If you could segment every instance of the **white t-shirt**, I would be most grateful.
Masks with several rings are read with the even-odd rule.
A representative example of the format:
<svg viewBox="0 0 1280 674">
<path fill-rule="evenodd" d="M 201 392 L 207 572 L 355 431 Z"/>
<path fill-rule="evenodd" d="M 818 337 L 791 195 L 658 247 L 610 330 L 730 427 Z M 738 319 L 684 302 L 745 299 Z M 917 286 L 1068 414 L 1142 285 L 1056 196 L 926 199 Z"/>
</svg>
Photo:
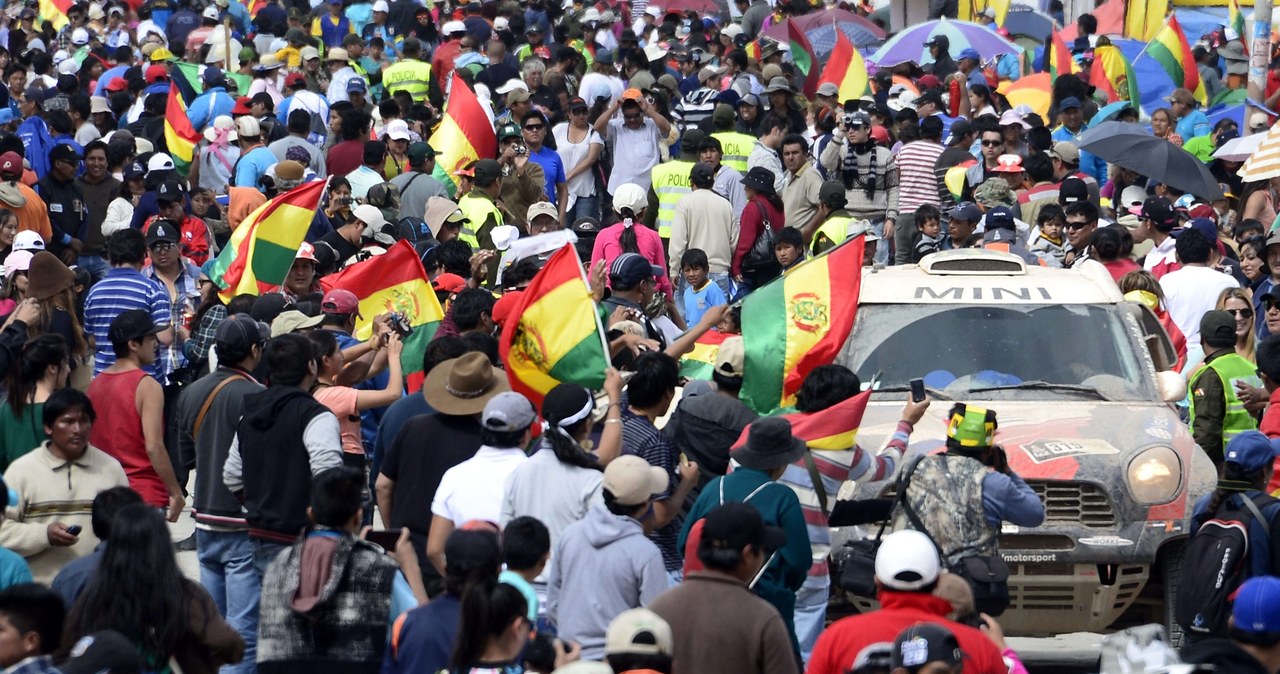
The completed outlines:
<svg viewBox="0 0 1280 674">
<path fill-rule="evenodd" d="M 590 105 L 594 105 L 596 97 L 607 97 L 610 105 L 620 99 L 625 89 L 621 79 L 592 71 L 585 74 L 581 80 L 578 95 Z"/>
<path fill-rule="evenodd" d="M 592 128 L 588 127 L 587 134 L 581 142 L 574 144 L 569 139 L 569 125 L 566 121 L 553 127 L 553 133 L 557 146 L 557 151 L 562 161 L 566 174 L 571 171 L 586 159 L 592 145 L 603 145 L 605 140 Z M 591 171 L 586 171 L 570 179 L 567 184 L 568 192 L 571 197 L 568 208 L 572 208 L 577 196 L 592 196 L 595 191 L 594 178 Z"/>
<path fill-rule="evenodd" d="M 1219 296 L 1224 289 L 1239 287 L 1237 281 L 1230 275 L 1211 268 L 1199 266 L 1186 266 L 1164 275 L 1159 281 L 1165 296 L 1167 310 L 1171 318 L 1185 336 L 1188 347 L 1200 345 L 1199 327 L 1201 319 L 1206 312 L 1214 309 Z"/>
<path fill-rule="evenodd" d="M 661 152 L 659 147 L 661 136 L 656 124 L 652 119 L 646 116 L 640 129 L 635 130 L 625 127 L 623 118 L 609 120 L 608 135 L 613 155 L 613 169 L 609 179 L 608 190 L 612 195 L 622 184 L 635 183 L 647 192 L 651 185 L 651 169 L 661 160 Z"/>
<path fill-rule="evenodd" d="M 473 457 L 449 469 L 442 478 L 431 505 L 432 515 L 450 519 L 456 527 L 472 520 L 482 520 L 497 523 L 500 519 L 507 479 L 516 468 L 528 459 L 522 449 L 516 448 L 500 449 L 482 445 Z"/>
</svg>

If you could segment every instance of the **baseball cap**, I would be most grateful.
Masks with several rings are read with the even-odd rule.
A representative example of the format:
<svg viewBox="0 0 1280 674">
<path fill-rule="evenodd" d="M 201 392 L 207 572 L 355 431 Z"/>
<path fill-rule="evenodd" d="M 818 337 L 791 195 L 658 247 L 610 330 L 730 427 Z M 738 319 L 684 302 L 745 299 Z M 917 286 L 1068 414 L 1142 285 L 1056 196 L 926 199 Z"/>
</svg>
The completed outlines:
<svg viewBox="0 0 1280 674">
<path fill-rule="evenodd" d="M 1139 216 L 1144 219 L 1150 219 L 1157 228 L 1163 231 L 1170 231 L 1177 225 L 1178 216 L 1171 202 L 1164 197 L 1154 196 L 1146 199 L 1143 203 Z"/>
<path fill-rule="evenodd" d="M 147 168 L 147 172 L 170 170 L 174 170 L 175 166 L 173 160 L 168 154 L 162 153 L 155 153 L 148 159 Z"/>
<path fill-rule="evenodd" d="M 1014 109 L 1004 111 L 1001 116 L 999 122 L 1001 126 L 1019 125 L 1025 130 L 1031 128 L 1031 125 L 1024 120 L 1023 115 Z"/>
<path fill-rule="evenodd" d="M 304 61 L 319 58 L 320 56 L 318 49 L 309 45 L 303 47 L 300 51 L 300 58 Z M 300 75 L 302 73 L 295 73 Z"/>
<path fill-rule="evenodd" d="M 974 203 L 967 201 L 959 203 L 948 211 L 949 218 L 953 220 L 961 220 L 967 222 L 976 222 L 982 219 L 982 212 Z"/>
<path fill-rule="evenodd" d="M 484 428 L 488 430 L 507 433 L 527 430 L 533 423 L 537 416 L 535 409 L 528 399 L 520 393 L 507 391 L 496 395 L 486 403 L 482 415 L 481 422 Z"/>
<path fill-rule="evenodd" d="M 1078 165 L 1080 161 L 1079 151 L 1075 144 L 1068 141 L 1058 141 L 1053 144 L 1049 152 L 1050 156 L 1072 165 Z"/>
<path fill-rule="evenodd" d="M 1005 154 L 997 156 L 997 167 L 993 169 L 993 172 L 1000 173 L 1010 173 L 1015 174 L 1023 172 L 1022 161 L 1020 156 L 1016 154 Z"/>
<path fill-rule="evenodd" d="M 1064 206 L 1071 203 L 1087 201 L 1089 197 L 1087 184 L 1080 178 L 1072 176 L 1065 179 L 1060 185 L 1058 199 L 1058 203 Z"/>
<path fill-rule="evenodd" d="M 81 638 L 71 647 L 69 660 L 59 666 L 58 670 L 64 674 L 94 674 L 105 671 L 124 672 L 135 672 L 143 670 L 143 662 L 135 644 L 118 632 L 110 630 L 93 632 Z"/>
<path fill-rule="evenodd" d="M 501 142 L 511 138 L 522 138 L 521 128 L 517 125 L 508 123 L 503 125 L 498 129 L 497 134 L 498 141 Z"/>
<path fill-rule="evenodd" d="M 444 273 L 437 276 L 432 282 L 433 290 L 452 293 L 461 290 L 467 283 L 466 279 L 456 274 L 448 273 Z M 442 196 L 437 198 L 445 199 Z"/>
<path fill-rule="evenodd" d="M 309 316 L 295 309 L 291 309 L 280 313 L 271 323 L 271 337 L 276 337 L 283 334 L 288 334 L 300 330 L 318 326 L 324 319 L 323 315 Z"/>
<path fill-rule="evenodd" d="M 424 219 L 432 236 L 437 238 L 445 223 L 453 223 L 460 224 L 466 220 L 466 216 L 454 201 L 442 196 L 434 196 L 428 199 Z"/>
<path fill-rule="evenodd" d="M 412 144 L 407 148 L 406 152 L 410 165 L 418 165 L 425 161 L 427 158 L 436 156 L 440 154 L 429 143 L 420 141 Z"/>
<path fill-rule="evenodd" d="M 981 58 L 978 52 L 972 48 L 965 48 L 960 51 L 955 58 L 956 62 L 966 59 L 970 59 L 976 62 L 981 61 Z"/>
<path fill-rule="evenodd" d="M 472 170 L 474 180 L 479 184 L 483 185 L 490 184 L 503 176 L 501 166 L 496 160 L 488 159 L 482 159 L 476 162 Z"/>
<path fill-rule="evenodd" d="M 155 64 L 146 68 L 144 78 L 147 84 L 152 84 L 167 80 L 169 75 L 167 67 L 163 65 Z"/>
<path fill-rule="evenodd" d="M 215 332 L 215 345 L 220 359 L 225 361 L 228 356 L 248 356 L 253 346 L 263 344 L 261 330 L 257 321 L 247 314 L 235 314 L 220 322 Z M 273 331 L 272 336 L 277 336 Z"/>
<path fill-rule="evenodd" d="M 1187 88 L 1177 88 L 1169 95 L 1162 99 L 1169 103 L 1176 102 L 1191 106 L 1195 104 L 1195 97 Z"/>
<path fill-rule="evenodd" d="M 671 656 L 674 652 L 672 631 L 670 625 L 662 618 L 651 610 L 644 608 L 633 608 L 618 614 L 609 625 L 606 635 L 605 655 L 626 654 L 655 655 Z"/>
<path fill-rule="evenodd" d="M 1269 118 L 1265 113 L 1259 112 L 1255 112 L 1249 118 L 1249 129 L 1253 132 L 1257 132 L 1266 131 L 1270 126 Z"/>
<path fill-rule="evenodd" d="M 1080 100 L 1072 95 L 1063 99 L 1060 102 L 1058 107 L 1060 111 L 1071 109 L 1079 109 L 1081 106 Z"/>
<path fill-rule="evenodd" d="M 74 163 L 83 160 L 82 156 L 72 145 L 65 143 L 58 143 L 50 150 L 48 156 L 50 163 L 65 161 Z"/>
<path fill-rule="evenodd" d="M 884 537 L 877 552 L 875 562 L 875 579 L 887 589 L 902 591 L 916 591 L 932 584 L 938 578 L 940 571 L 940 562 L 937 548 L 926 534 L 913 530 L 900 530 Z"/>
<path fill-rule="evenodd" d="M 1272 576 L 1257 576 L 1247 580 L 1238 588 L 1233 605 L 1232 616 L 1236 628 L 1249 633 L 1271 633 L 1280 632 L 1280 579 Z"/>
<path fill-rule="evenodd" d="M 174 180 L 166 180 L 157 187 L 156 194 L 157 201 L 165 201 L 172 202 L 182 200 L 184 195 L 181 184 Z"/>
<path fill-rule="evenodd" d="M 178 228 L 172 221 L 161 219 L 155 221 L 148 229 L 146 235 L 146 244 L 149 247 L 157 243 L 167 242 L 168 243 L 178 243 L 180 239 Z"/>
<path fill-rule="evenodd" d="M 1204 313 L 1200 320 L 1200 333 L 1203 339 L 1211 346 L 1216 347 L 1221 345 L 1230 346 L 1234 345 L 1236 340 L 1236 325 L 1234 315 L 1224 310 L 1212 310 Z"/>
<path fill-rule="evenodd" d="M 940 93 L 935 90 L 931 89 L 923 92 L 914 100 L 914 105 L 917 109 L 921 105 L 927 103 L 932 103 L 936 106 L 940 107 L 944 104 Z"/>
<path fill-rule="evenodd" d="M 23 161 L 20 155 L 12 151 L 8 151 L 0 155 L 0 176 L 15 178 L 21 177 L 23 170 Z"/>
<path fill-rule="evenodd" d="M 903 668 L 910 672 L 921 671 L 928 663 L 941 662 L 953 667 L 962 662 L 965 656 L 955 635 L 944 626 L 934 623 L 916 623 L 903 630 L 895 639 L 892 655 L 894 668 Z"/>
<path fill-rule="evenodd" d="M 1274 458 L 1280 455 L 1280 439 L 1272 439 L 1258 431 L 1247 431 L 1238 434 L 1229 441 L 1225 449 L 1225 461 L 1236 464 L 1248 471 L 1254 471 L 1271 464 Z M 1231 331 L 1234 336 L 1234 322 L 1232 318 Z M 1220 312 L 1225 314 L 1230 317 L 1228 312 Z"/>
<path fill-rule="evenodd" d="M 305 85 L 305 76 L 299 72 L 291 73 L 285 78 L 285 84 L 286 88 L 292 88 L 300 85 Z"/>
<path fill-rule="evenodd" d="M 11 276 L 17 271 L 29 271 L 34 255 L 30 250 L 13 250 L 3 259 L 3 272 L 6 277 Z"/>
<path fill-rule="evenodd" d="M 359 310 L 359 300 L 355 294 L 348 290 L 339 288 L 335 288 L 327 292 L 322 298 L 321 307 L 322 312 L 326 314 L 343 315 L 352 315 L 361 316 Z"/>
<path fill-rule="evenodd" d="M 608 490 L 618 504 L 626 506 L 637 506 L 666 491 L 669 484 L 669 476 L 665 470 L 651 465 L 643 458 L 633 455 L 623 455 L 612 461 L 606 466 L 603 477 L 603 488 Z"/>
<path fill-rule="evenodd" d="M 1132 214 L 1137 215 L 1140 211 L 1141 207 L 1147 196 L 1147 192 L 1143 187 L 1136 185 L 1130 185 L 1123 190 L 1121 194 L 1120 201 L 1121 207 Z"/>
<path fill-rule="evenodd" d="M 347 94 L 356 93 L 367 93 L 367 86 L 363 79 L 358 77 L 354 77 L 347 81 L 346 90 Z"/>
<path fill-rule="evenodd" d="M 201 18 L 217 20 L 220 14 L 218 9 L 213 5 L 207 7 L 201 12 Z"/>
<path fill-rule="evenodd" d="M 352 213 L 355 218 L 368 226 L 376 229 L 386 224 L 386 220 L 382 213 L 381 209 L 371 204 L 360 204 L 354 209 Z"/>
<path fill-rule="evenodd" d="M 532 223 L 535 218 L 541 216 L 549 216 L 558 221 L 559 219 L 559 212 L 556 204 L 545 201 L 540 201 L 529 206 L 527 213 L 526 222 Z"/>
<path fill-rule="evenodd" d="M 776 550 L 786 543 L 786 535 L 780 528 L 766 525 L 758 509 L 746 503 L 737 502 L 724 504 L 711 510 L 705 518 L 700 545 L 720 549 L 739 550 L 750 544 L 765 550 Z"/>
<path fill-rule="evenodd" d="M 725 339 L 720 345 L 716 356 L 715 371 L 724 376 L 740 378 L 744 376 L 745 349 L 743 338 L 739 336 L 733 336 Z"/>
<path fill-rule="evenodd" d="M 1015 229 L 1014 215 L 1009 208 L 1003 206 L 999 206 L 989 210 L 986 214 L 985 219 L 986 229 Z"/>
<path fill-rule="evenodd" d="M 838 96 L 839 92 L 839 86 L 832 82 L 826 82 L 819 86 L 816 91 L 816 94 L 821 96 L 832 97 Z"/>
<path fill-rule="evenodd" d="M 159 326 L 155 324 L 149 312 L 139 309 L 125 311 L 120 314 L 111 322 L 108 333 L 110 343 L 119 343 L 142 339 L 146 336 L 156 334 L 164 330 L 168 326 Z"/>
<path fill-rule="evenodd" d="M 690 172 L 690 180 L 693 185 L 700 186 L 709 186 L 714 183 L 715 177 L 713 168 L 708 164 L 701 162 L 695 163 Z"/>
<path fill-rule="evenodd" d="M 637 253 L 623 253 L 614 260 L 609 270 L 609 275 L 613 283 L 620 285 L 625 288 L 631 288 L 645 280 L 654 279 L 663 275 L 662 269 L 649 263 L 647 259 Z"/>
<path fill-rule="evenodd" d="M 295 260 L 301 259 L 316 262 L 318 261 L 313 244 L 304 241 L 300 246 L 295 256 Z"/>
<path fill-rule="evenodd" d="M 952 123 L 947 141 L 947 145 L 955 145 L 963 141 L 964 137 L 973 131 L 973 126 L 968 120 L 960 119 Z M 870 117 L 863 112 L 855 113 L 855 114 L 864 116 L 867 120 L 866 124 L 870 125 Z"/>
<path fill-rule="evenodd" d="M 19 231 L 15 237 L 12 246 L 12 250 L 17 251 L 37 251 L 46 250 L 45 242 L 37 232 L 29 230 Z"/>
<path fill-rule="evenodd" d="M 385 128 L 384 134 L 388 139 L 397 140 L 410 140 L 410 135 L 408 125 L 406 121 L 400 119 L 396 119 L 389 122 Z"/>
</svg>

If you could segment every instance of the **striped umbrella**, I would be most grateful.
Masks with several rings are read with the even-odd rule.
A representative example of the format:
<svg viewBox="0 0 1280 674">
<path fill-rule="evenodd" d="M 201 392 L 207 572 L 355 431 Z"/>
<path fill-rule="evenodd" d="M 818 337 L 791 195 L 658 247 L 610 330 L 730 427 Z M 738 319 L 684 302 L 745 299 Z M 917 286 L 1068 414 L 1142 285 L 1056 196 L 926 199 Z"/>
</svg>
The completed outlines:
<svg viewBox="0 0 1280 674">
<path fill-rule="evenodd" d="M 980 24 L 943 18 L 926 22 L 909 27 L 891 38 L 868 59 L 883 68 L 909 62 L 924 65 L 933 61 L 925 42 L 935 35 L 945 35 L 949 41 L 949 52 L 953 59 L 964 48 L 973 48 L 984 60 L 1005 54 L 1022 52 L 1021 48 Z"/>
<path fill-rule="evenodd" d="M 1254 152 L 1249 157 L 1241 168 L 1238 175 L 1243 182 L 1249 182 L 1269 179 L 1280 176 L 1280 125 L 1276 125 L 1269 130 Z"/>
</svg>

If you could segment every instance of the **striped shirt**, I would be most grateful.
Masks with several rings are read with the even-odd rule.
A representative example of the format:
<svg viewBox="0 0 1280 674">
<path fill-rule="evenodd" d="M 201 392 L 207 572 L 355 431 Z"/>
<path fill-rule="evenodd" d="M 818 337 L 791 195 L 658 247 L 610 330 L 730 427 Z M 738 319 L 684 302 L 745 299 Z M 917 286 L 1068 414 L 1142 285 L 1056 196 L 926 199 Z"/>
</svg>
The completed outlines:
<svg viewBox="0 0 1280 674">
<path fill-rule="evenodd" d="M 91 288 L 86 297 L 84 310 L 86 330 L 95 338 L 94 371 L 95 376 L 113 364 L 116 358 L 109 336 L 110 323 L 124 311 L 137 309 L 149 312 L 155 325 L 166 326 L 172 322 L 169 298 L 164 288 L 157 282 L 147 278 L 138 270 L 131 267 L 116 267 L 109 270 L 105 278 Z M 162 348 L 156 362 L 143 368 L 149 374 L 164 384 L 170 371 L 167 349 Z"/>
<path fill-rule="evenodd" d="M 674 486 L 679 484 L 680 478 L 676 470 L 678 459 L 676 449 L 660 431 L 645 417 L 633 414 L 624 400 L 622 407 L 623 429 L 623 453 L 641 457 L 653 466 L 661 468 L 668 473 L 669 481 L 668 490 L 653 498 L 654 502 L 667 500 L 671 497 Z M 650 533 L 649 537 L 662 552 L 665 567 L 669 571 L 679 571 L 682 567 L 682 556 L 677 546 L 677 540 L 683 524 L 683 517 L 679 514 L 665 526 Z"/>
<path fill-rule="evenodd" d="M 914 213 L 919 206 L 926 204 L 941 206 L 939 183 L 934 169 L 938 159 L 946 148 L 935 141 L 922 140 L 908 143 L 902 147 L 897 156 L 897 165 L 899 172 L 898 206 L 896 210 L 900 214 Z"/>
<path fill-rule="evenodd" d="M 900 420 L 886 447 L 886 451 L 873 455 L 857 445 L 848 450 L 835 451 L 813 450 L 812 454 L 827 497 L 828 507 L 833 503 L 844 481 L 862 479 L 868 482 L 883 480 L 895 472 L 899 458 L 905 453 L 912 425 Z M 806 585 L 813 587 L 826 586 L 828 571 L 826 560 L 831 546 L 830 529 L 803 458 L 787 467 L 779 481 L 792 489 L 799 499 L 807 527 L 812 548 L 813 562 Z"/>
</svg>

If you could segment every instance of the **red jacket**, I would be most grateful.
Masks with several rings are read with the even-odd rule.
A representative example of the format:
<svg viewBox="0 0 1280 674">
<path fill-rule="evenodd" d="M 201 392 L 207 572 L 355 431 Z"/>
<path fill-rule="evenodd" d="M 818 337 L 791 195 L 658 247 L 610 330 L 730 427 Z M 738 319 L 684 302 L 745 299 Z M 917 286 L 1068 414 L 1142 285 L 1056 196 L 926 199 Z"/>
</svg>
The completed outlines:
<svg viewBox="0 0 1280 674">
<path fill-rule="evenodd" d="M 948 620 L 944 616 L 953 609 L 949 602 L 928 594 L 891 591 L 882 589 L 879 594 L 882 609 L 869 613 L 847 617 L 835 622 L 818 637 L 805 674 L 844 674 L 850 670 L 859 652 L 868 646 L 882 642 L 892 643 L 900 632 L 916 623 L 929 622 L 940 624 L 953 632 L 966 656 L 964 674 L 1007 674 L 1009 670 L 996 646 L 987 636 L 977 629 Z"/>
<path fill-rule="evenodd" d="M 1270 397 L 1268 405 L 1265 409 L 1260 425 L 1259 430 L 1269 438 L 1280 438 L 1280 387 Z M 1275 468 L 1277 472 L 1272 478 L 1267 488 L 1268 493 L 1273 493 L 1280 488 L 1280 457 L 1275 462 Z"/>
</svg>

